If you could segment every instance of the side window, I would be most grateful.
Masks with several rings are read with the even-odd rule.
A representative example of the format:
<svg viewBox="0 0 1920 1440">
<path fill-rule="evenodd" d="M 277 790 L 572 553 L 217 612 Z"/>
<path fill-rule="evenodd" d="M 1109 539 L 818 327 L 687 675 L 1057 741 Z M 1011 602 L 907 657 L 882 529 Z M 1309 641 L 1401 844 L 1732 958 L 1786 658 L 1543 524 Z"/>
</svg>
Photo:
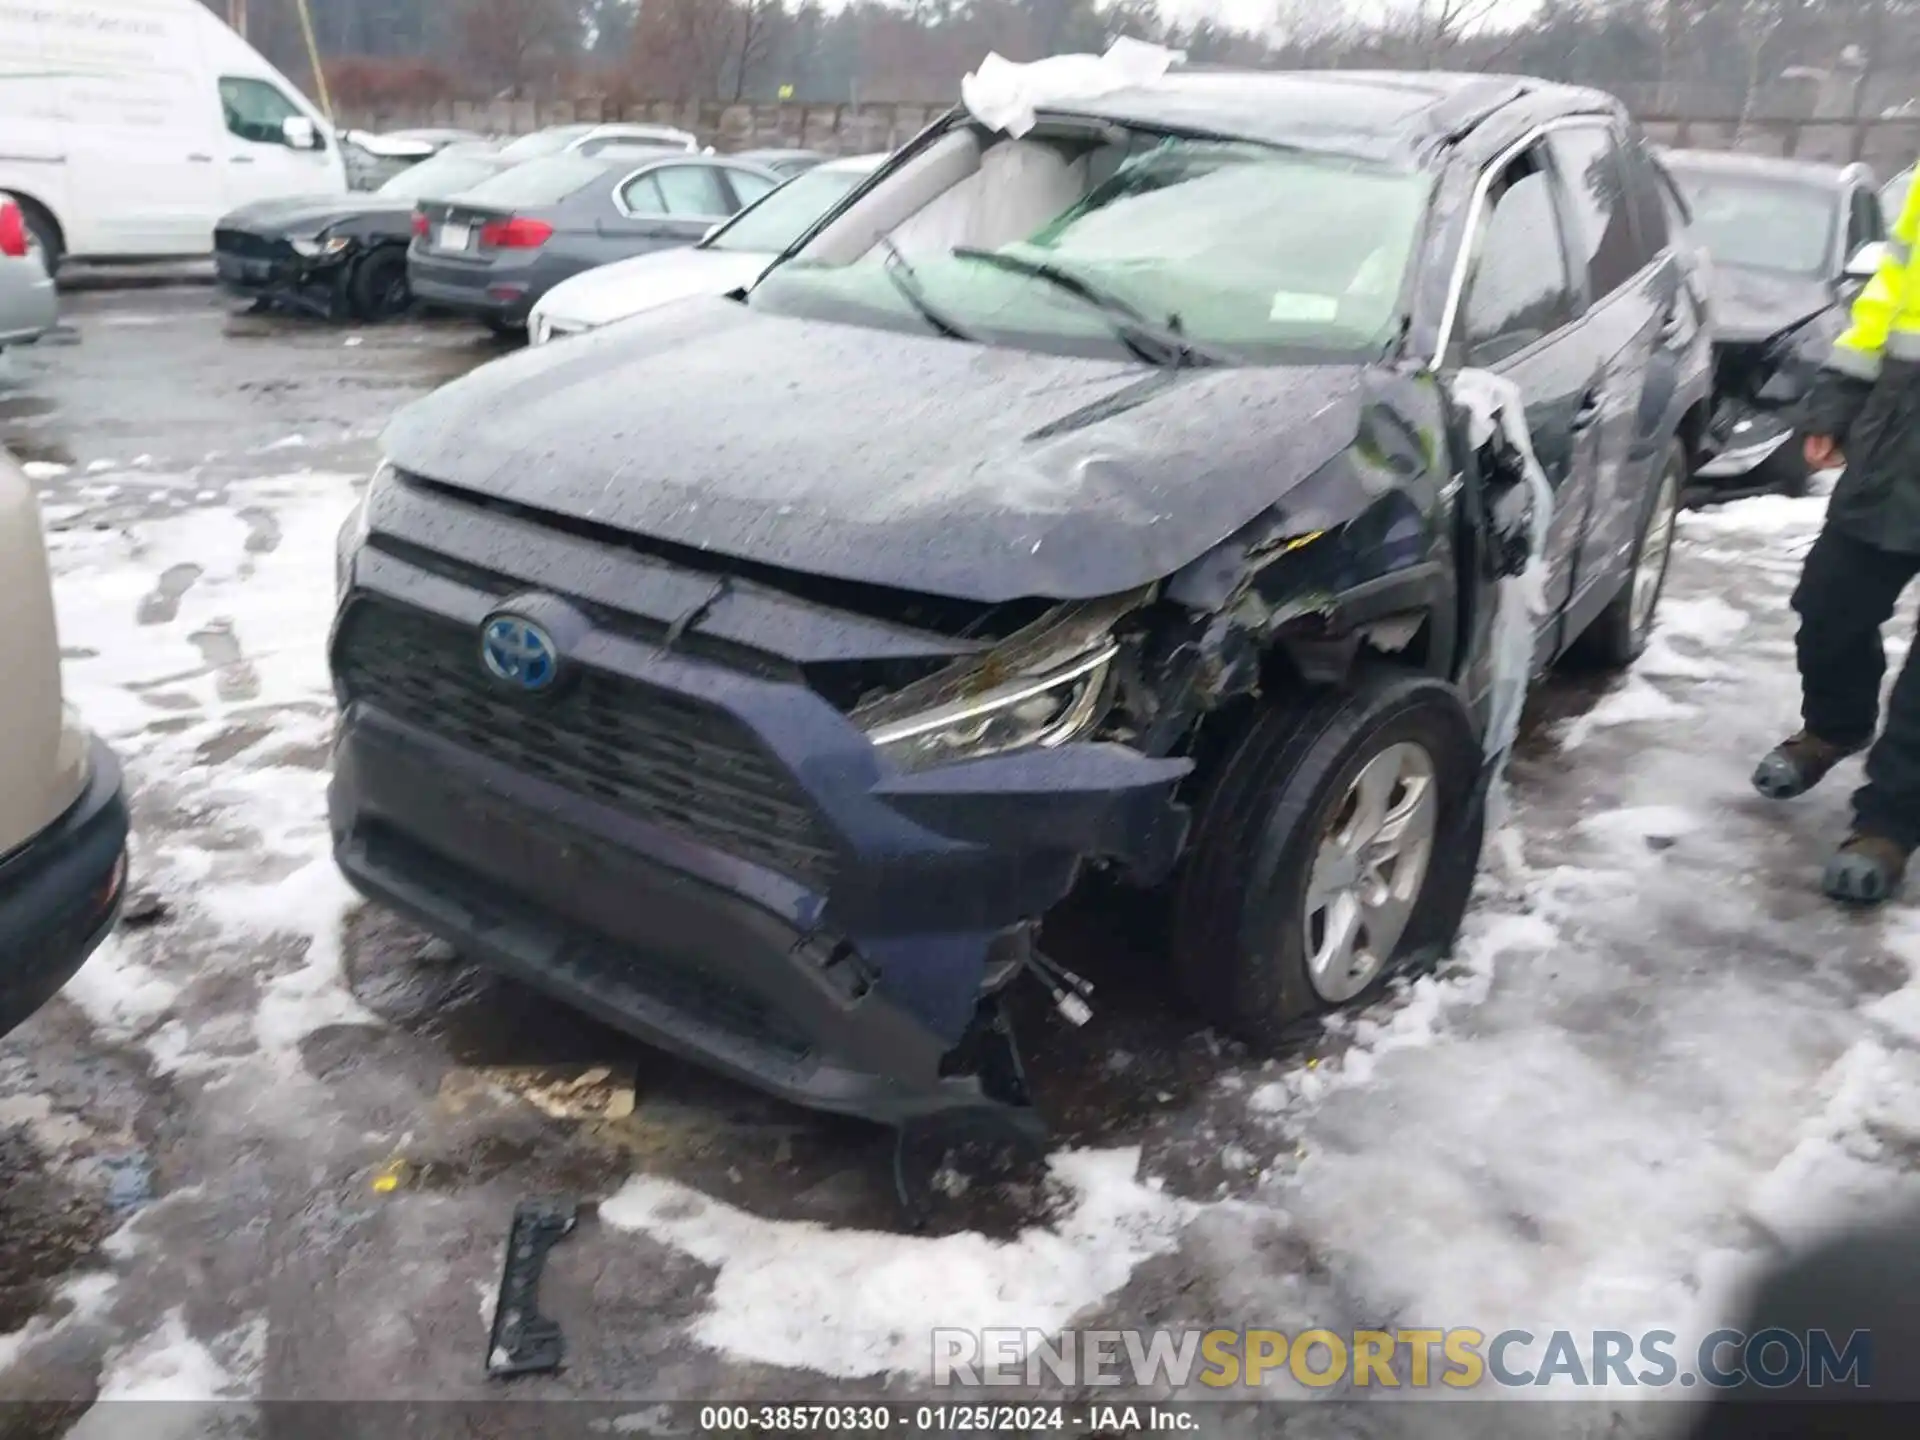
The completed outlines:
<svg viewBox="0 0 1920 1440">
<path fill-rule="evenodd" d="M 1465 355 L 1470 365 L 1494 365 L 1572 322 L 1576 308 L 1565 247 L 1557 218 L 1551 182 L 1537 147 L 1511 164 L 1489 192 L 1490 207 L 1481 219 L 1465 297 L 1463 316 Z"/>
<path fill-rule="evenodd" d="M 232 134 L 255 143 L 285 144 L 284 121 L 305 114 L 274 85 L 259 80 L 224 76 L 218 83 L 226 127 Z"/>
<path fill-rule="evenodd" d="M 1654 256 L 1669 246 L 1672 231 L 1681 227 L 1670 220 L 1671 205 L 1666 183 L 1637 137 L 1627 141 L 1618 148 L 1625 171 L 1630 208 L 1643 255 Z"/>
<path fill-rule="evenodd" d="M 628 213 L 638 216 L 658 216 L 667 214 L 667 207 L 654 175 L 650 173 L 635 178 L 627 183 L 620 192 L 621 203 Z"/>
<path fill-rule="evenodd" d="M 1627 198 L 1627 178 L 1618 154 L 1611 127 L 1598 123 L 1552 131 L 1546 139 L 1572 203 L 1575 261 L 1584 267 L 1590 282 L 1590 293 L 1596 302 L 1616 290 L 1642 267 L 1648 257 L 1642 253 L 1634 235 Z"/>
<path fill-rule="evenodd" d="M 1850 213 L 1846 254 L 1848 259 L 1864 244 L 1885 239 L 1884 223 L 1877 197 L 1874 193 L 1865 189 L 1854 189 L 1850 194 Z"/>
<path fill-rule="evenodd" d="M 744 208 L 778 187 L 779 182 L 745 170 L 728 170 L 727 177 L 739 208 Z"/>
<path fill-rule="evenodd" d="M 673 165 L 654 170 L 652 174 L 670 216 L 692 218 L 719 218 L 729 216 L 735 209 L 722 177 L 714 167 L 703 165 Z"/>
</svg>

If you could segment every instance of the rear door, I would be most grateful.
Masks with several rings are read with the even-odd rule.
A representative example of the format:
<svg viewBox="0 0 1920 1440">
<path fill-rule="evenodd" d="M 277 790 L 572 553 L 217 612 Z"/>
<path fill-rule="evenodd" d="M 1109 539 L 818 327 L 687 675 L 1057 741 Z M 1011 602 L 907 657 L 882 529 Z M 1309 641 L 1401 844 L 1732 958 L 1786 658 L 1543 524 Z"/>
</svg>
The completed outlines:
<svg viewBox="0 0 1920 1440">
<path fill-rule="evenodd" d="M 1645 187 L 1636 157 L 1623 155 L 1625 138 L 1610 120 L 1598 116 L 1553 127 L 1547 138 L 1566 212 L 1565 228 L 1573 248 L 1575 277 L 1587 294 L 1586 344 L 1597 372 L 1592 393 L 1598 407 L 1591 511 L 1572 576 L 1572 622 L 1563 644 L 1614 595 L 1628 573 L 1666 447 L 1666 409 L 1645 404 L 1664 328 L 1681 298 L 1681 272 L 1666 239 L 1658 195 L 1647 194 L 1648 205 L 1635 206 Z M 1641 232 L 1658 222 L 1658 247 L 1643 240 Z"/>
<path fill-rule="evenodd" d="M 1538 142 L 1509 162 L 1492 182 L 1476 231 L 1466 242 L 1473 247 L 1451 352 L 1451 363 L 1490 370 L 1512 380 L 1525 396 L 1527 421 L 1535 453 L 1556 495 L 1545 562 L 1548 606 L 1537 648 L 1542 663 L 1558 648 L 1561 614 L 1573 588 L 1582 527 L 1593 487 L 1597 365 L 1580 320 L 1580 304 L 1546 152 Z"/>
<path fill-rule="evenodd" d="M 730 217 L 739 208 L 723 167 L 701 162 L 677 162 L 653 165 L 622 180 L 614 191 L 613 212 L 602 219 L 598 230 L 605 242 L 609 260 L 697 242 L 715 225 Z"/>
</svg>

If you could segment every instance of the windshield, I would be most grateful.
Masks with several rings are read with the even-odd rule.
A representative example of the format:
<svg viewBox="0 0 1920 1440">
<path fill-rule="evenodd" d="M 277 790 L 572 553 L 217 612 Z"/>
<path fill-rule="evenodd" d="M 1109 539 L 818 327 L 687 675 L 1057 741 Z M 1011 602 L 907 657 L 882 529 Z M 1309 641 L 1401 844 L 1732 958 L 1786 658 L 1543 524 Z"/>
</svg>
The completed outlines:
<svg viewBox="0 0 1920 1440">
<path fill-rule="evenodd" d="M 515 140 L 500 152 L 509 161 L 529 160 L 559 153 L 569 144 L 590 132 L 594 127 L 586 123 L 548 128 Z"/>
<path fill-rule="evenodd" d="M 1793 180 L 1670 167 L 1692 211 L 1692 233 L 1716 264 L 1822 279 L 1830 270 L 1834 231 L 1840 213 L 1835 190 Z"/>
<path fill-rule="evenodd" d="M 461 195 L 462 201 L 476 206 L 508 208 L 554 205 L 608 171 L 607 166 L 601 162 L 571 154 L 561 154 L 524 163 L 484 180 Z"/>
<path fill-rule="evenodd" d="M 782 252 L 831 206 L 841 199 L 865 178 L 865 172 L 842 169 L 813 170 L 780 186 L 744 212 L 706 242 L 708 248 L 773 254 Z"/>
<path fill-rule="evenodd" d="M 1377 353 L 1398 334 L 1403 279 L 1420 229 L 1429 182 L 1423 174 L 1356 160 L 1241 143 L 1140 134 L 1087 151 L 1084 142 L 1068 164 L 1036 154 L 1033 175 L 1105 175 L 1089 188 L 1084 180 L 1048 180 L 1034 196 L 1017 195 L 1005 182 L 984 180 L 995 151 L 984 156 L 975 211 L 960 216 L 961 246 L 911 238 L 922 216 L 901 223 L 894 234 L 913 271 L 909 286 L 880 262 L 888 247 L 850 266 L 788 263 L 754 290 L 751 303 L 787 313 L 940 333 L 1060 353 L 1139 354 L 1138 336 L 1127 335 L 1129 318 L 1190 342 L 1194 351 L 1271 363 L 1301 358 L 1302 352 Z M 949 230 L 965 180 L 925 210 L 944 209 L 942 228 Z M 1007 214 L 1050 216 L 1005 235 Z"/>
<path fill-rule="evenodd" d="M 378 194 L 408 201 L 447 197 L 461 193 L 495 175 L 503 167 L 500 158 L 490 152 L 457 154 L 444 151 L 392 177 L 379 187 Z"/>
</svg>

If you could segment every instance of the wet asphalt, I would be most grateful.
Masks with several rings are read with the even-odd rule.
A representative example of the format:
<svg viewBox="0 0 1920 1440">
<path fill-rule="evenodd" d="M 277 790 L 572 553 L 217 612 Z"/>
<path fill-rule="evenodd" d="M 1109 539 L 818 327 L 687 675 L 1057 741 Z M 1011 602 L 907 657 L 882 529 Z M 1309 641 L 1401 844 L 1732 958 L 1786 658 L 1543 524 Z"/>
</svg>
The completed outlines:
<svg viewBox="0 0 1920 1440">
<path fill-rule="evenodd" d="M 899 1392 L 878 1377 L 848 1381 L 731 1359 L 688 1338 L 713 1286 L 715 1269 L 684 1251 L 600 1224 L 592 1209 L 632 1175 L 664 1176 L 765 1218 L 898 1232 L 890 1136 L 871 1127 L 801 1112 L 672 1060 L 512 983 L 466 965 L 399 920 L 362 906 L 349 914 L 338 963 L 359 1012 L 301 1035 L 285 1086 L 222 1085 L 213 1070 L 116 1037 L 64 998 L 0 1045 L 0 1337 L 84 1308 L 69 1282 L 108 1269 L 120 1277 L 102 1323 L 59 1326 L 10 1367 L 0 1347 L 0 1400 L 51 1400 L 37 1432 L 54 1436 L 94 1398 L 119 1345 L 161 1329 L 172 1311 L 246 1392 L 284 1398 L 835 1398 Z M 283 542 L 277 513 L 254 503 L 257 484 L 296 465 L 348 490 L 375 464 L 377 433 L 394 408 L 502 352 L 501 343 L 477 328 L 425 321 L 355 331 L 237 312 L 202 285 L 91 286 L 66 297 L 64 327 L 37 347 L 0 358 L 0 444 L 47 468 L 42 497 L 58 526 L 105 533 L 201 508 L 239 519 L 247 552 L 269 555 Z M 1333 1033 L 1264 1065 L 1174 1008 L 1154 967 L 1155 912 L 1136 898 L 1096 888 L 1048 925 L 1048 949 L 1098 983 L 1097 1023 L 1078 1031 L 1031 1002 L 1016 1017 L 1034 1084 L 1059 1146 L 1140 1146 L 1142 1172 L 1177 1195 L 1231 1201 L 1293 1165 L 1297 1138 L 1282 1119 L 1249 1120 L 1248 1079 L 1309 1068 L 1343 1044 Z M 195 639 L 210 667 L 241 675 L 226 728 L 202 745 L 190 774 L 146 773 L 135 796 L 137 855 L 195 851 L 209 881 L 285 869 L 274 836 L 247 832 L 205 777 L 323 776 L 325 707 L 246 706 L 245 666 L 216 633 Z M 1341 1257 L 1287 1232 L 1283 1215 L 1244 1251 L 1219 1252 L 1217 1236 L 1147 1262 L 1105 1308 L 1110 1320 L 1150 1324 L 1256 1312 L 1259 1293 L 1318 1296 L 1324 1310 L 1370 1322 L 1372 1300 L 1346 1291 Z M 254 1008 L 256 987 L 299 970 L 300 955 L 215 924 L 176 894 L 129 916 L 122 946 L 188 983 L 177 1006 L 202 1040 Z M 554 1251 L 540 1297 L 567 1335 L 567 1369 L 502 1385 L 485 1377 L 486 1319 L 511 1212 L 521 1198 L 558 1194 L 584 1205 L 579 1229 Z M 1570 764 L 1547 738 L 1583 713 L 1603 687 L 1578 674 L 1553 677 L 1536 696 L 1515 779 L 1520 808 L 1552 848 L 1596 802 L 1628 803 L 1631 742 L 1604 730 Z M 1005 1235 L 1048 1219 L 1060 1198 L 1041 1185 L 981 1186 L 935 1208 L 931 1228 Z M 1811 896 L 1784 880 L 1763 920 L 1818 952 L 1830 925 Z M 604 1109 L 541 1104 L 531 1085 L 584 1073 L 622 1097 Z M 162 575 L 140 617 L 168 618 L 200 573 L 190 561 Z M 1822 843 L 1814 829 L 1769 860 L 1779 876 L 1805 874 Z M 1866 996 L 1893 988 L 1888 976 L 1866 973 L 1847 982 Z M 1737 745 L 1753 746 L 1774 722 L 1761 710 Z M 165 483 L 101 485 L 104 475 L 153 474 Z M 1726 579 L 1704 571 L 1688 592 L 1711 595 Z M 496 1433 L 469 1414 L 457 1434 Z"/>
</svg>

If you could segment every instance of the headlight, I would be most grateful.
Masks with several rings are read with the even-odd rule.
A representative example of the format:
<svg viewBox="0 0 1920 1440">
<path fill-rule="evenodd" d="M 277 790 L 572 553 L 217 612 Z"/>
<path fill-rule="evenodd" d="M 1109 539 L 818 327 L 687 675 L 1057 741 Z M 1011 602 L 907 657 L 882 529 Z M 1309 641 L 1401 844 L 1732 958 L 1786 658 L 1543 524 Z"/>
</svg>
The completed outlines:
<svg viewBox="0 0 1920 1440">
<path fill-rule="evenodd" d="M 289 242 L 294 251 L 303 257 L 310 258 L 329 256 L 341 253 L 352 243 L 349 238 L 342 236 L 329 237 L 323 236 L 310 239 L 293 239 Z"/>
<path fill-rule="evenodd" d="M 1079 736 L 1098 719 L 1106 700 L 1107 684 L 1118 645 L 1109 637 L 1102 637 L 1095 647 L 1033 675 L 1011 680 L 972 696 L 872 726 L 867 732 L 872 743 L 903 768 L 918 769 L 951 761 L 983 757 L 1025 747 L 1058 745 Z"/>
</svg>

